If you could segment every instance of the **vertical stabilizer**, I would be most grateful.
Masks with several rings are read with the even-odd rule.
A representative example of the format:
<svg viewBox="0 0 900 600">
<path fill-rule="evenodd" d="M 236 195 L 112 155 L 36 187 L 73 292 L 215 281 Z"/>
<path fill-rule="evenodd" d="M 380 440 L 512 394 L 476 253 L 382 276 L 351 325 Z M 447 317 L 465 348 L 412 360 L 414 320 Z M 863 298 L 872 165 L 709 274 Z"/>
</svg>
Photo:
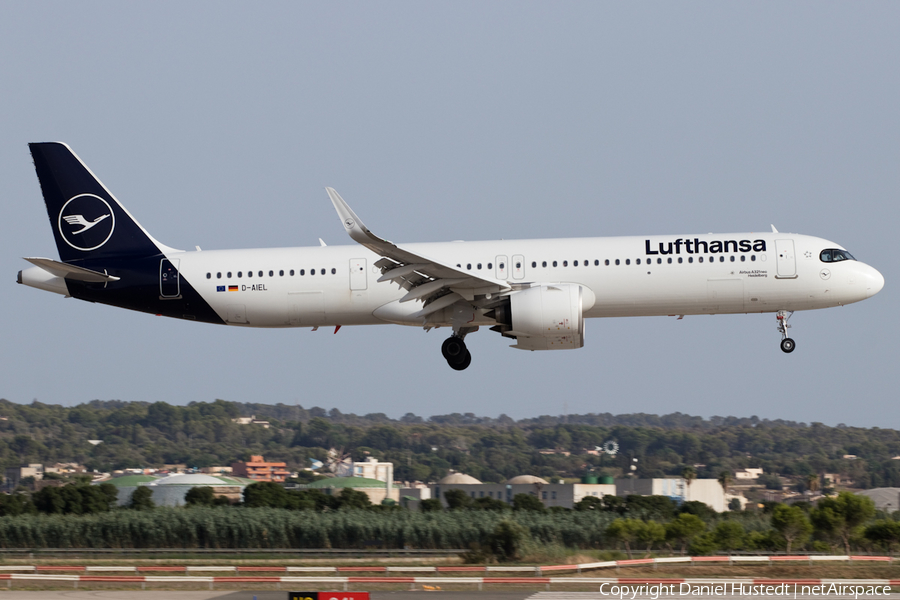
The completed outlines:
<svg viewBox="0 0 900 600">
<path fill-rule="evenodd" d="M 68 146 L 58 142 L 29 144 L 61 260 L 67 263 L 88 260 L 132 257 L 136 258 L 158 255 L 168 248 L 155 241 L 134 219 Z"/>
</svg>

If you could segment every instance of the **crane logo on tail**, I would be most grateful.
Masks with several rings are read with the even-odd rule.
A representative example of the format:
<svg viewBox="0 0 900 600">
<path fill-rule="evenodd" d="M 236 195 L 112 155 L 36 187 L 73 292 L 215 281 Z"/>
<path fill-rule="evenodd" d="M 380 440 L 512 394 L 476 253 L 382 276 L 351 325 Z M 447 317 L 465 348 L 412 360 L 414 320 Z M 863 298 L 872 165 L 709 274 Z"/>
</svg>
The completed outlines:
<svg viewBox="0 0 900 600">
<path fill-rule="evenodd" d="M 81 194 L 70 198 L 64 205 L 59 215 L 58 229 L 62 238 L 69 246 L 82 251 L 90 251 L 101 247 L 109 240 L 115 227 L 115 215 L 109 204 L 104 199 L 92 194 Z"/>
</svg>

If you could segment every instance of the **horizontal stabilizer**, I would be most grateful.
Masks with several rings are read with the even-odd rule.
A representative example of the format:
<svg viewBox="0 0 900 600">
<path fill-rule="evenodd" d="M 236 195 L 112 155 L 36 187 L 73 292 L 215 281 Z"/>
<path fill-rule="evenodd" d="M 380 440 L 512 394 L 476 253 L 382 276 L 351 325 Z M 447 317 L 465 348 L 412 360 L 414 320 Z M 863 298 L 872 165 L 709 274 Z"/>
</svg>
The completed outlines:
<svg viewBox="0 0 900 600">
<path fill-rule="evenodd" d="M 100 283 L 115 281 L 119 281 L 118 277 L 113 276 L 65 263 L 45 258 L 30 258 L 26 257 L 25 260 L 35 265 L 56 276 L 76 281 Z"/>
</svg>

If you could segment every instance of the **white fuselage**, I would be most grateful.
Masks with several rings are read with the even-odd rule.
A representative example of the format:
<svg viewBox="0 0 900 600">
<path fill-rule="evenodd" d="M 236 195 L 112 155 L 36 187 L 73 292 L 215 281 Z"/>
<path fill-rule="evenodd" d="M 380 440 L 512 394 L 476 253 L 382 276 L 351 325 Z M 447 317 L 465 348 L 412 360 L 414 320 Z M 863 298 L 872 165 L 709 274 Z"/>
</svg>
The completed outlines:
<svg viewBox="0 0 900 600">
<path fill-rule="evenodd" d="M 594 305 L 585 307 L 584 317 L 605 317 L 773 312 L 824 308 L 858 302 L 880 291 L 884 280 L 874 268 L 855 260 L 825 263 L 819 258 L 822 250 L 842 247 L 824 239 L 796 234 L 764 233 L 520 240 L 407 244 L 405 249 L 479 275 L 506 282 L 518 287 L 558 283 L 576 283 L 593 291 Z M 422 308 L 422 301 L 398 302 L 406 292 L 391 281 L 377 282 L 382 271 L 374 265 L 381 257 L 358 245 L 165 253 L 182 274 L 227 324 L 256 327 L 313 327 L 323 325 L 362 325 L 388 323 L 422 326 L 425 320 L 411 316 Z M 439 312 L 427 320 L 433 326 L 447 325 L 449 319 Z M 474 326 L 492 322 L 477 317 Z"/>
</svg>

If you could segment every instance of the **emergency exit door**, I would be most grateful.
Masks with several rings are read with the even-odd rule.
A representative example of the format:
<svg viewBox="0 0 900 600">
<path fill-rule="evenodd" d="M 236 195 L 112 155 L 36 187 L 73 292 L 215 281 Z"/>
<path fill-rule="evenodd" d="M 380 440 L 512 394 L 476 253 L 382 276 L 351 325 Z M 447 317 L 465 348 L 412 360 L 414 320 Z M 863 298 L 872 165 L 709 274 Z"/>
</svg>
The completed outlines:
<svg viewBox="0 0 900 600">
<path fill-rule="evenodd" d="M 350 259 L 350 290 L 367 290 L 367 274 L 366 265 L 367 261 L 363 258 L 357 259 Z"/>
</svg>

